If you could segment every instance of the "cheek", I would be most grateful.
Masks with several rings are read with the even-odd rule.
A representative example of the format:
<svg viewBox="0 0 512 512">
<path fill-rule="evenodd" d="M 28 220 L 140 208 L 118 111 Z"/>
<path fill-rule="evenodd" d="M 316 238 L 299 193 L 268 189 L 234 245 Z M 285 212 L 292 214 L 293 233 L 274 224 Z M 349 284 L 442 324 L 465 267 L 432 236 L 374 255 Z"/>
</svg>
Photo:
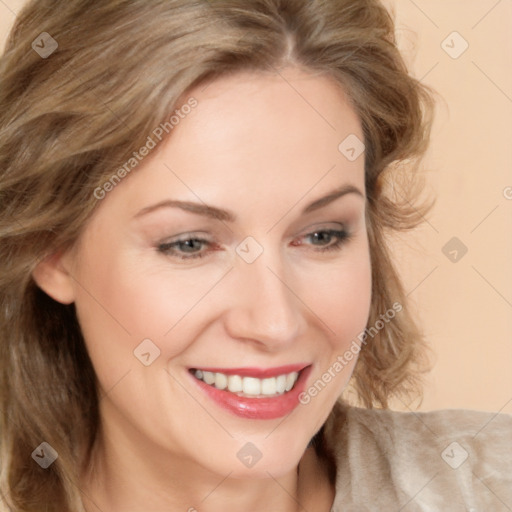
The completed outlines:
<svg viewBox="0 0 512 512">
<path fill-rule="evenodd" d="M 318 282 L 322 283 L 321 291 L 310 298 L 317 303 L 316 310 L 325 324 L 323 331 L 326 335 L 319 351 L 318 364 L 308 386 L 299 397 L 300 404 L 314 423 L 313 431 L 318 431 L 327 418 L 335 402 L 342 394 L 350 380 L 359 355 L 360 342 L 358 338 L 367 325 L 371 302 L 371 268 L 369 256 L 362 252 L 361 257 L 348 260 L 331 271 L 329 276 L 318 274 Z"/>
<path fill-rule="evenodd" d="M 364 329 L 367 323 L 370 311 L 372 288 L 370 260 L 362 259 L 352 264 L 347 272 L 339 282 L 333 282 L 332 286 L 336 286 L 339 291 L 338 294 L 340 299 L 338 304 L 331 302 L 331 307 L 330 316 L 333 320 L 333 326 L 332 328 L 335 332 L 343 334 L 341 342 L 345 342 L 348 336 L 351 340 Z"/>
<path fill-rule="evenodd" d="M 150 339 L 161 352 L 160 362 L 177 356 L 190 344 L 190 336 L 176 336 L 184 324 L 190 326 L 191 318 L 200 329 L 200 319 L 207 320 L 209 315 L 208 302 L 205 298 L 218 281 L 222 279 L 225 269 L 210 267 L 208 271 L 195 269 L 177 271 L 170 269 L 167 261 L 151 260 L 151 264 L 144 263 L 127 251 L 112 250 L 107 257 L 97 257 L 93 254 L 86 254 L 83 260 L 85 264 L 77 270 L 76 281 L 87 285 L 78 286 L 76 291 L 77 297 L 75 302 L 78 316 L 92 360 L 103 366 L 106 361 L 115 361 L 112 379 L 135 362 L 140 365 L 134 356 L 134 351 L 143 340 Z M 112 367 L 109 362 L 106 370 L 110 371 Z"/>
<path fill-rule="evenodd" d="M 354 252 L 354 256 L 330 268 L 328 272 L 324 272 L 320 268 L 317 276 L 311 276 L 308 287 L 316 292 L 309 294 L 309 300 L 315 311 L 325 323 L 332 349 L 343 350 L 366 326 L 370 312 L 372 289 L 371 266 L 369 254 L 365 243 L 360 251 Z M 316 287 L 311 286 L 316 282 Z"/>
</svg>

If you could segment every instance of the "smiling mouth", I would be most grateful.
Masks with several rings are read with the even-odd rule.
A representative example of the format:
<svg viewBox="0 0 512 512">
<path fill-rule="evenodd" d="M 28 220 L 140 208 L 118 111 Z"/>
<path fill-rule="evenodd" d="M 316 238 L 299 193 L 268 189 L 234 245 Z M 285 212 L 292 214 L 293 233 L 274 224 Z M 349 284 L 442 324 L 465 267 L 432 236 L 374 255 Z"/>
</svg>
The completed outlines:
<svg viewBox="0 0 512 512">
<path fill-rule="evenodd" d="M 227 374 L 219 372 L 214 372 L 192 368 L 189 371 L 195 378 L 217 389 L 232 393 L 240 397 L 255 398 L 270 398 L 280 396 L 292 390 L 294 387 L 302 371 L 296 371 L 262 379 L 256 377 Z"/>
</svg>

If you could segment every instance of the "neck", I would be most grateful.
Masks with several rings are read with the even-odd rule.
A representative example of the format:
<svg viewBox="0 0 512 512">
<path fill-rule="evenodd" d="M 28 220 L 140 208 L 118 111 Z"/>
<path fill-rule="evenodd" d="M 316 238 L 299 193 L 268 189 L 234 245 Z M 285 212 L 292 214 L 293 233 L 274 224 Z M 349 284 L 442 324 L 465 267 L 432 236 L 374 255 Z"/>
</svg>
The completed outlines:
<svg viewBox="0 0 512 512">
<path fill-rule="evenodd" d="M 160 457 L 145 450 L 143 458 L 132 452 L 114 449 L 119 443 L 112 445 L 102 440 L 96 444 L 87 474 L 83 476 L 82 494 L 86 512 L 108 511 L 113 512 L 141 512 L 151 510 L 156 512 L 174 510 L 189 512 L 223 512 L 228 509 L 264 512 L 270 509 L 285 512 L 297 512 L 305 509 L 311 512 L 326 512 L 330 510 L 334 497 L 334 490 L 329 481 L 326 464 L 319 458 L 313 446 L 306 450 L 298 466 L 283 476 L 275 477 L 269 474 L 268 478 L 231 478 L 229 474 L 224 476 L 212 473 L 200 466 L 184 459 L 163 461 Z"/>
</svg>

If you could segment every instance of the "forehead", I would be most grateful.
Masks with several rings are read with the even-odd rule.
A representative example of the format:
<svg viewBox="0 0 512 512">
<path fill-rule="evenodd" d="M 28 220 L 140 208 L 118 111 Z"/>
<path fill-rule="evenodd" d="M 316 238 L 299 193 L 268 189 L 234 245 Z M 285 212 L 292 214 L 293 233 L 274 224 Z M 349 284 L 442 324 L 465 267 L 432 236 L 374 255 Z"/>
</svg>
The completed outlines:
<svg viewBox="0 0 512 512">
<path fill-rule="evenodd" d="M 228 201 L 234 210 L 247 206 L 247 201 L 259 202 L 283 201 L 283 194 L 296 201 L 316 187 L 316 195 L 346 183 L 353 184 L 364 190 L 364 155 L 352 162 L 338 148 L 347 137 L 363 138 L 360 122 L 343 91 L 333 80 L 325 76 L 310 74 L 293 68 L 269 73 L 246 72 L 220 78 L 210 83 L 199 86 L 183 96 L 182 103 L 193 97 L 198 105 L 181 117 L 170 136 L 159 144 L 151 155 L 112 193 L 109 201 L 122 193 L 128 200 L 129 208 L 143 208 L 147 202 L 177 195 L 184 200 L 201 200 L 209 204 Z"/>
<path fill-rule="evenodd" d="M 296 68 L 287 68 L 278 72 L 245 72 L 225 77 L 190 91 L 190 95 L 197 99 L 198 105 L 194 116 L 177 128 L 174 139 L 169 141 L 171 146 L 178 146 L 181 139 L 196 135 L 203 151 L 222 147 L 235 155 L 252 149 L 267 160 L 280 157 L 284 153 L 288 158 L 292 155 L 313 155 L 316 149 L 317 156 L 323 151 L 336 156 L 339 142 L 350 134 L 363 138 L 360 122 L 345 93 L 333 79 L 324 75 L 308 73 Z"/>
</svg>

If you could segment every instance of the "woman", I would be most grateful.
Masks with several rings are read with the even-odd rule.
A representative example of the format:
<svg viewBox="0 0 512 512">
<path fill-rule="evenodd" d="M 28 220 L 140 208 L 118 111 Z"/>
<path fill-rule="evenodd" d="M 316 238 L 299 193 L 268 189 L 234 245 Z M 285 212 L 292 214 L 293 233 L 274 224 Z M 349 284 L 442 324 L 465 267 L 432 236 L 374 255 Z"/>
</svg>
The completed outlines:
<svg viewBox="0 0 512 512">
<path fill-rule="evenodd" d="M 1 253 L 2 511 L 217 511 L 506 510 L 511 507 L 510 416 L 463 411 L 408 414 L 386 411 L 391 396 L 416 392 L 425 362 L 425 346 L 386 248 L 386 231 L 417 225 L 427 207 L 411 206 L 418 178 L 409 179 L 428 142 L 431 101 L 428 91 L 408 75 L 394 42 L 392 18 L 377 0 L 176 0 L 91 2 L 72 0 L 57 6 L 34 0 L 21 12 L 1 62 Z M 388 192 L 391 180 L 409 188 L 409 201 L 396 202 Z M 351 382 L 364 408 L 355 408 L 338 398 Z"/>
</svg>

